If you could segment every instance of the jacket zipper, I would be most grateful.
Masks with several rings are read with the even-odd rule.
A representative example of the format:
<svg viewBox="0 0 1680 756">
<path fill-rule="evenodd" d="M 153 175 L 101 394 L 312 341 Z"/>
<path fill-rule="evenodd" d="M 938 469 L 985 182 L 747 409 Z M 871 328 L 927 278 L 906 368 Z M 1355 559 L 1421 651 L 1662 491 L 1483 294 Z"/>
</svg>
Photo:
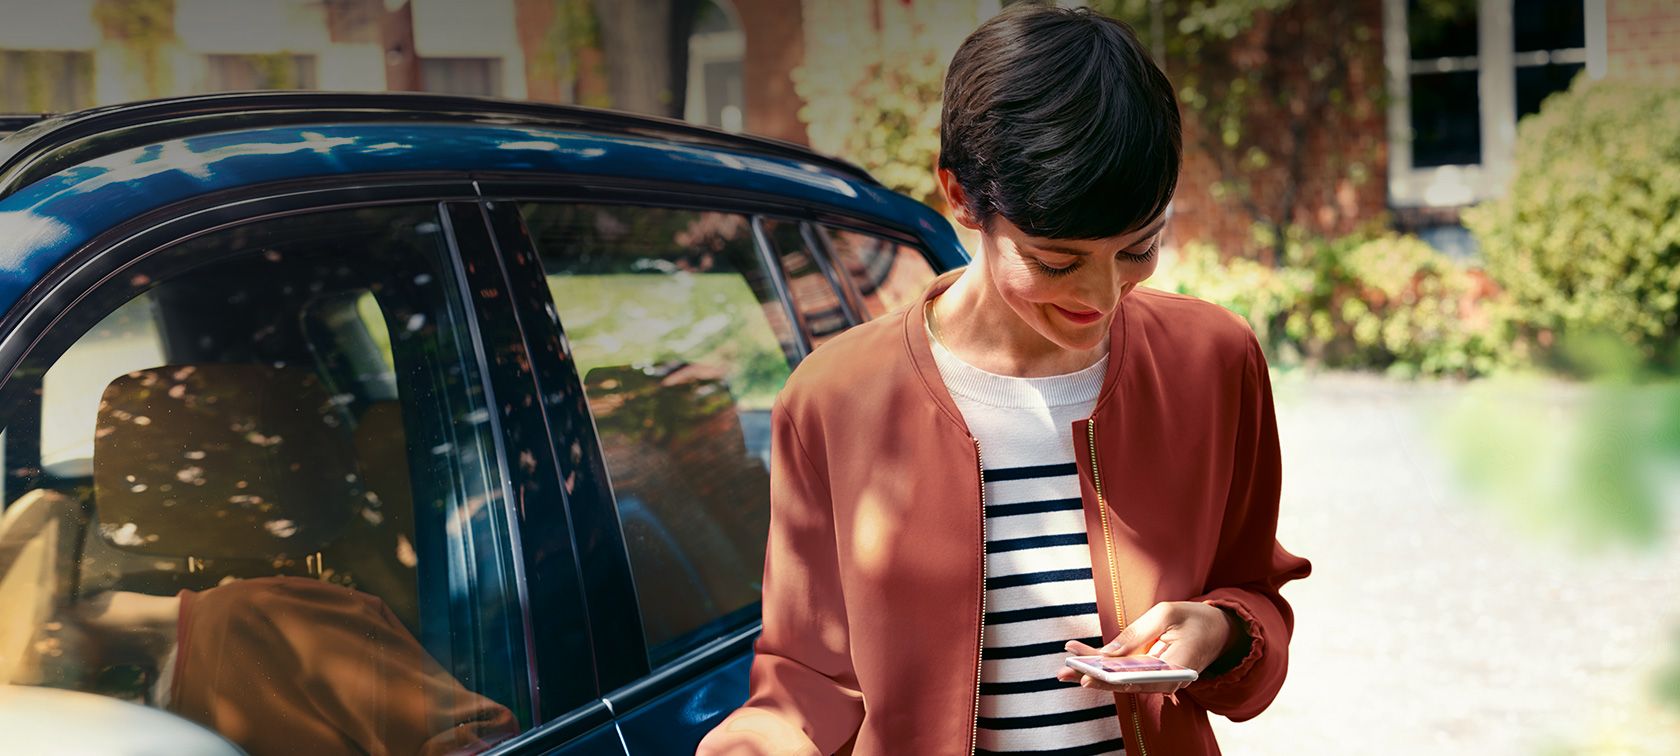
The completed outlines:
<svg viewBox="0 0 1680 756">
<path fill-rule="evenodd" d="M 1087 420 L 1088 442 L 1093 480 L 1103 532 L 1105 554 L 1111 585 L 1111 591 L 1120 632 L 1124 632 L 1127 623 L 1117 571 L 1107 508 L 1099 475 L 1095 430 L 1095 416 Z M 1139 756 L 1147 756 L 1148 752 L 1142 738 L 1140 717 L 1135 694 L 1125 694 L 1128 702 Z"/>
<path fill-rule="evenodd" d="M 971 437 L 976 450 L 976 458 L 980 481 L 980 514 L 982 536 L 980 546 L 980 607 L 973 714 L 970 754 L 977 753 L 978 720 L 981 696 L 980 687 L 983 671 L 983 651 L 987 593 L 985 583 L 987 564 L 987 556 L 986 495 L 984 486 L 983 467 L 980 444 L 977 438 Z"/>
</svg>

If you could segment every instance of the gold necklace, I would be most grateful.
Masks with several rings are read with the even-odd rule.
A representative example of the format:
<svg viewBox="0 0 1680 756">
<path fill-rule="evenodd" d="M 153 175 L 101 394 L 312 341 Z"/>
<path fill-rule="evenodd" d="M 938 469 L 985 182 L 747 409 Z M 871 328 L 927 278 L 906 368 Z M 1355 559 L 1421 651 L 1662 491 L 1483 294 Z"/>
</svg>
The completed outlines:
<svg viewBox="0 0 1680 756">
<path fill-rule="evenodd" d="M 938 299 L 937 295 L 934 299 L 929 300 L 924 309 L 928 323 L 929 329 L 936 342 L 938 342 L 943 346 L 943 340 L 940 335 L 934 304 Z"/>
</svg>

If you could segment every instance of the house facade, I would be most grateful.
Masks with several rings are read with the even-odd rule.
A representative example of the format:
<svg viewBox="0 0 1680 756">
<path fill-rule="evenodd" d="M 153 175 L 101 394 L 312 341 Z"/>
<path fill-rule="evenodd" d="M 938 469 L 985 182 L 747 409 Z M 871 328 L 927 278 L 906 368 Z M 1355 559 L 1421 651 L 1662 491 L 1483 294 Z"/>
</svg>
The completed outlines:
<svg viewBox="0 0 1680 756">
<path fill-rule="evenodd" d="M 567 31 L 578 24 L 565 14 L 589 13 L 588 0 L 57 0 L 51 3 L 4 1 L 6 22 L 0 25 L 0 112 L 55 112 L 150 97 L 241 89 L 414 90 L 600 105 L 608 104 L 600 46 Z M 1348 65 L 1361 72 L 1348 83 L 1372 105 L 1318 123 L 1299 136 L 1301 201 L 1287 221 L 1331 236 L 1380 218 L 1454 255 L 1470 256 L 1475 246 L 1458 222 L 1460 208 L 1497 196 L 1511 176 L 1517 122 L 1578 75 L 1634 77 L 1680 87 L 1680 3 L 1675 0 L 1357 0 L 1346 5 L 1348 24 L 1370 32 Z M 947 47 L 1009 0 L 672 0 L 694 4 L 681 113 L 687 120 L 809 144 L 814 142 L 795 77 L 802 65 L 844 65 L 835 55 L 838 18 L 891 38 L 914 16 Z M 1202 240 L 1232 251 L 1250 246 L 1259 217 L 1219 187 L 1234 169 L 1200 146 L 1211 129 L 1191 116 L 1187 125 L 1187 159 L 1173 223 L 1174 242 Z M 1253 168 L 1256 183 L 1271 183 L 1275 166 Z"/>
</svg>

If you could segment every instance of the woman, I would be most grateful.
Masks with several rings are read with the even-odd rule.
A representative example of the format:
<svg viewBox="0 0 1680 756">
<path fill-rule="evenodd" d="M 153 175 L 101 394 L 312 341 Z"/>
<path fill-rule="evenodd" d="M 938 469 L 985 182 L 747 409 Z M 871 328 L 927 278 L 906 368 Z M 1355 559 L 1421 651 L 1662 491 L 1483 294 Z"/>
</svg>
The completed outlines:
<svg viewBox="0 0 1680 756">
<path fill-rule="evenodd" d="M 1017 5 L 984 24 L 957 50 L 945 83 L 939 182 L 958 222 L 980 233 L 973 264 L 935 279 L 917 304 L 853 329 L 816 350 L 792 375 L 772 415 L 772 513 L 764 580 L 763 631 L 756 643 L 749 699 L 701 742 L 701 754 L 1218 753 L 1206 713 L 1247 720 L 1268 706 L 1283 682 L 1293 616 L 1277 589 L 1311 569 L 1275 542 L 1280 466 L 1268 373 L 1257 340 L 1240 317 L 1198 300 L 1137 287 L 1150 275 L 1180 165 L 1180 122 L 1172 87 L 1126 26 L 1088 11 Z M 1069 654 L 1153 655 L 1202 673 L 1195 683 L 1112 687 L 1064 667 Z"/>
</svg>

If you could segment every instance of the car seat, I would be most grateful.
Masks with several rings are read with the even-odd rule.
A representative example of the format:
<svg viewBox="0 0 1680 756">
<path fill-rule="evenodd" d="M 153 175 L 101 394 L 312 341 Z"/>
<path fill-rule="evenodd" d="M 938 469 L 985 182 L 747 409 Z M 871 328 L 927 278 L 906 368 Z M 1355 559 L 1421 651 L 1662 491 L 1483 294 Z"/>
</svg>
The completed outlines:
<svg viewBox="0 0 1680 756">
<path fill-rule="evenodd" d="M 411 520 L 391 513 L 409 506 L 407 501 L 385 503 L 370 495 L 348 416 L 311 369 L 240 363 L 165 366 L 132 372 L 111 382 L 101 398 L 93 457 L 94 501 L 89 538 L 82 554 L 82 595 L 113 588 L 166 596 L 181 588 L 203 589 L 232 578 L 280 575 L 315 576 L 381 597 L 412 624 L 416 591 L 412 566 L 405 563 L 390 532 Z M 390 547 L 372 547 L 383 536 Z"/>
</svg>

